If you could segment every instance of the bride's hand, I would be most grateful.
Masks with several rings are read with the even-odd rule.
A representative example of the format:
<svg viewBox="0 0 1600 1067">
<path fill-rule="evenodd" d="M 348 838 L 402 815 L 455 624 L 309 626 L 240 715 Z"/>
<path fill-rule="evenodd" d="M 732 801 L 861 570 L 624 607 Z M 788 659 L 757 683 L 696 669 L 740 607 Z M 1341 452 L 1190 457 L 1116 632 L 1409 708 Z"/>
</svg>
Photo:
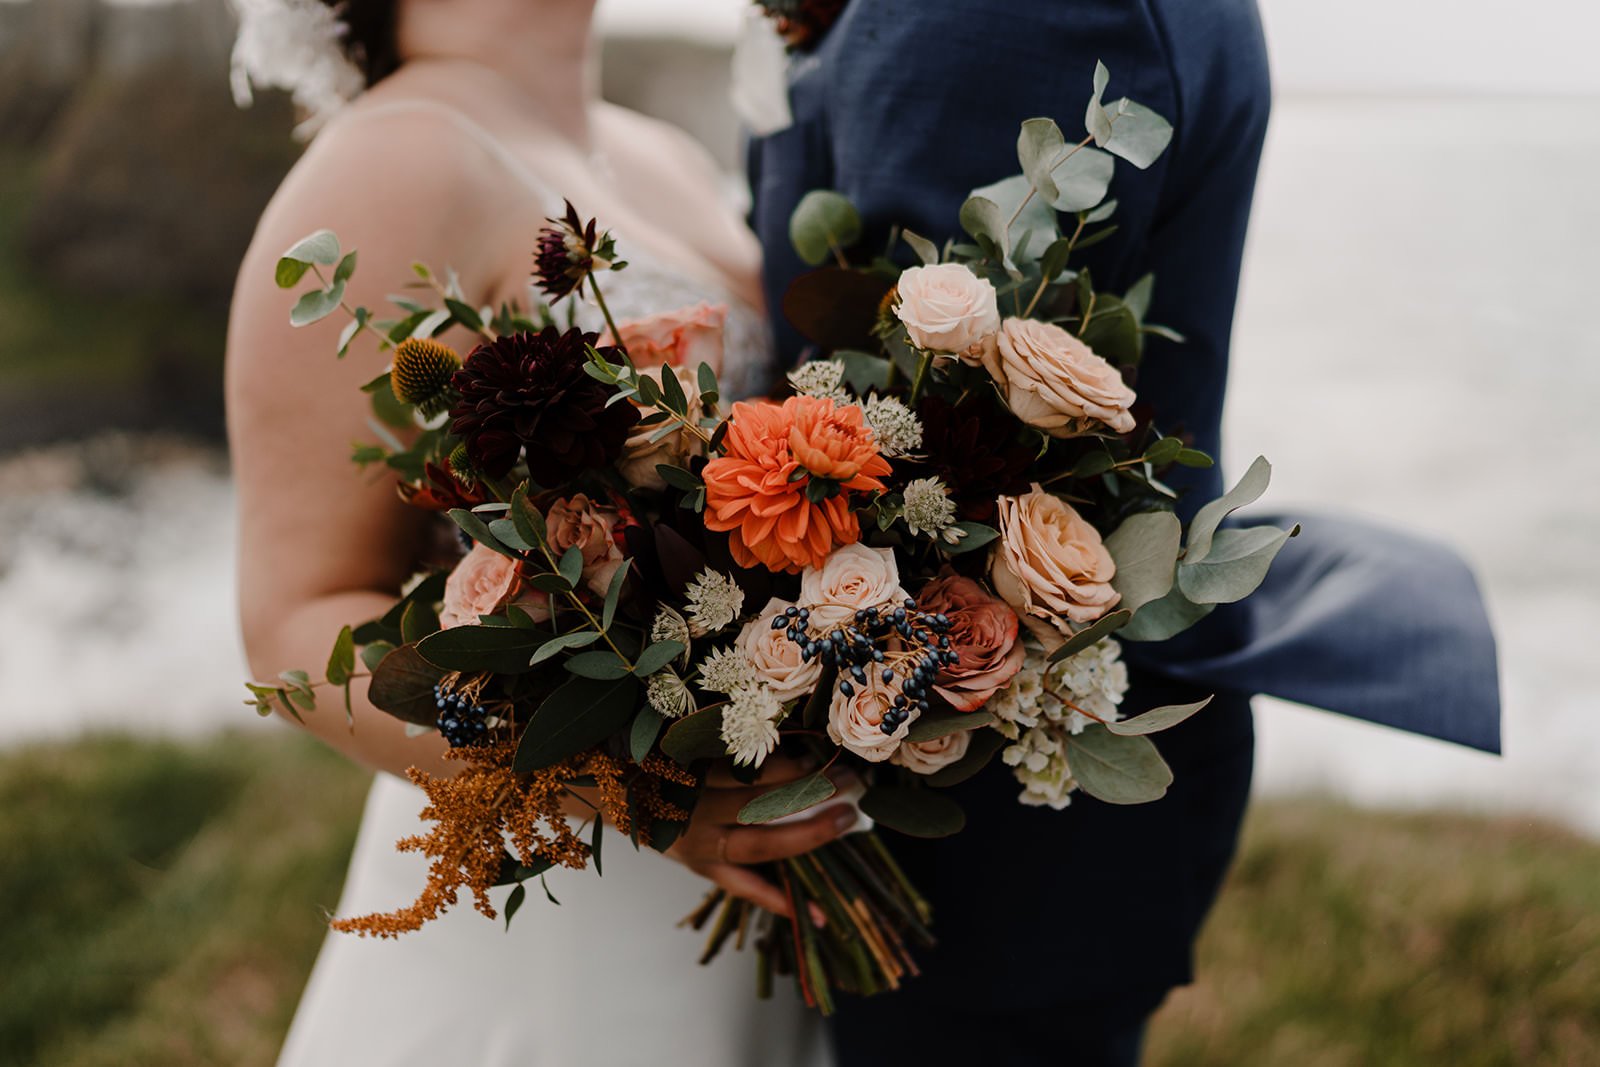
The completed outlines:
<svg viewBox="0 0 1600 1067">
<path fill-rule="evenodd" d="M 789 758 L 775 755 L 766 761 L 754 786 L 737 782 L 724 767 L 712 770 L 686 829 L 666 854 L 733 895 L 779 915 L 793 918 L 786 894 L 747 866 L 804 854 L 840 836 L 858 820 L 852 805 L 838 803 L 823 807 L 806 819 L 781 825 L 749 826 L 738 824 L 737 813 L 747 803 L 778 785 L 806 776 L 814 769 Z M 845 786 L 852 771 L 829 774 L 838 785 Z"/>
</svg>

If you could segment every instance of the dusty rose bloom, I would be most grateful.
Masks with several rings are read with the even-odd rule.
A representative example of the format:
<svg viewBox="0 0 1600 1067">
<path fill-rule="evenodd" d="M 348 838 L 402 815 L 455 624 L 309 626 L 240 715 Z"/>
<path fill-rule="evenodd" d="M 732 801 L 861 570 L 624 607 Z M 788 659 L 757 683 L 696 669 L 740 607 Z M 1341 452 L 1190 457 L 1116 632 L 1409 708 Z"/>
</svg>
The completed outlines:
<svg viewBox="0 0 1600 1067">
<path fill-rule="evenodd" d="M 570 548 L 577 547 L 583 555 L 582 581 L 595 593 L 604 595 L 616 571 L 624 563 L 624 557 L 613 536 L 619 513 L 615 508 L 595 504 L 587 495 L 581 493 L 552 504 L 546 516 L 548 542 L 557 559 Z"/>
<path fill-rule="evenodd" d="M 724 305 L 701 304 L 623 322 L 618 325 L 620 339 L 635 367 L 640 369 L 668 365 L 696 371 L 702 361 L 720 373 L 724 354 L 724 331 L 728 309 Z M 603 346 L 617 343 L 607 331 L 598 343 Z"/>
<path fill-rule="evenodd" d="M 1137 397 L 1125 383 L 1117 369 L 1074 335 L 1056 325 L 1034 320 L 1012 318 L 1005 320 L 998 336 L 998 373 L 994 374 L 1005 392 L 1008 406 L 1022 421 L 1056 437 L 1068 437 L 1088 431 L 1100 423 L 1121 434 L 1133 430 L 1135 421 L 1129 410 Z"/>
<path fill-rule="evenodd" d="M 1110 586 L 1116 567 L 1098 532 L 1065 502 L 1034 485 L 1028 494 L 998 498 L 997 523 L 1001 536 L 990 557 L 990 579 L 999 594 L 1041 639 L 1057 645 L 1070 630 L 1066 621 L 1082 624 L 1097 620 L 1115 607 L 1121 596 Z"/>
<path fill-rule="evenodd" d="M 469 553 L 459 561 L 446 580 L 440 619 L 441 627 L 446 629 L 464 625 L 477 625 L 482 615 L 494 614 L 513 589 L 517 579 L 516 562 L 482 545 L 474 545 Z"/>
<path fill-rule="evenodd" d="M 1019 639 L 1018 615 L 1003 601 L 989 594 L 978 582 L 964 576 L 950 575 L 927 583 L 917 597 L 920 609 L 931 614 L 943 614 L 951 620 L 950 641 L 959 658 L 958 663 L 941 668 L 934 689 L 958 711 L 976 711 L 997 692 L 1005 687 L 1024 664 L 1025 651 Z"/>
<path fill-rule="evenodd" d="M 919 774 L 931 774 L 962 759 L 970 747 L 972 730 L 960 730 L 929 741 L 904 743 L 891 755 L 891 762 Z"/>
</svg>

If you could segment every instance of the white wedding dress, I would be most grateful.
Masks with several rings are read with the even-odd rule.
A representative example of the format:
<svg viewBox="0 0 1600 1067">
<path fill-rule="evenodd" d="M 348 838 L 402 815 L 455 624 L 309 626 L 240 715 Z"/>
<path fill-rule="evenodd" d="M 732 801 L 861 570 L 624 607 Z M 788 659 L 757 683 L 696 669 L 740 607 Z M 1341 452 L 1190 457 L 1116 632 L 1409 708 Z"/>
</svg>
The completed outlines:
<svg viewBox="0 0 1600 1067">
<path fill-rule="evenodd" d="M 696 965 L 705 937 L 676 924 L 701 901 L 709 883 L 648 849 L 635 851 L 625 837 L 609 832 L 601 849 L 603 872 L 556 870 L 547 877 L 558 907 L 533 882 L 509 929 L 476 913 L 466 899 L 438 921 L 393 941 L 329 932 L 280 1055 L 279 1067 L 643 1067 L 825 1067 L 829 1059 L 820 1022 L 781 980 L 771 1001 L 756 1000 L 753 956 L 728 947 L 708 967 Z M 776 366 L 761 315 L 722 292 L 655 264 L 621 241 L 630 267 L 605 278 L 608 304 L 621 320 L 705 300 L 730 307 L 722 388 L 727 396 L 754 395 L 768 384 Z M 381 773 L 372 785 L 337 914 L 344 917 L 391 910 L 410 903 L 425 883 L 426 860 L 394 851 L 398 838 L 419 832 L 423 794 L 407 782 Z M 518 175 L 555 216 L 562 202 L 475 122 L 441 105 L 421 101 L 391 103 L 384 108 L 427 108 L 449 117 L 464 133 Z M 510 890 L 496 892 L 497 906 Z"/>
</svg>

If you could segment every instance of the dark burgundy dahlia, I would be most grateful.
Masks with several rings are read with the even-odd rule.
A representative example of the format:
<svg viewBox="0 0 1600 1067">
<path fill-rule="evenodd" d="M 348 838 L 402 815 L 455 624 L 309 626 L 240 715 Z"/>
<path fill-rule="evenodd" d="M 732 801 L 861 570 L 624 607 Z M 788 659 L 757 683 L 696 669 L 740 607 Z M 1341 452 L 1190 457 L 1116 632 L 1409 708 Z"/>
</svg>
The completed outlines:
<svg viewBox="0 0 1600 1067">
<path fill-rule="evenodd" d="M 630 431 L 640 417 L 633 403 L 606 404 L 617 390 L 586 375 L 587 346 L 594 345 L 598 335 L 575 328 L 563 333 L 549 326 L 541 332 L 510 335 L 477 347 L 451 381 L 460 398 L 451 410 L 452 432 L 463 440 L 474 469 L 494 478 L 506 475 L 526 449 L 536 482 L 552 488 L 588 470 L 606 467 L 616 460 Z M 615 350 L 605 346 L 599 351 L 612 361 L 621 361 Z"/>
<path fill-rule="evenodd" d="M 963 519 L 980 522 L 991 522 L 999 495 L 1025 491 L 1028 485 L 1022 476 L 1035 457 L 1037 448 L 1017 438 L 1017 423 L 1013 417 L 998 417 L 991 404 L 975 396 L 954 405 L 931 394 L 922 399 L 916 411 L 923 424 L 923 458 L 896 462 L 914 476 L 931 473 L 941 478 L 949 488 Z"/>
</svg>

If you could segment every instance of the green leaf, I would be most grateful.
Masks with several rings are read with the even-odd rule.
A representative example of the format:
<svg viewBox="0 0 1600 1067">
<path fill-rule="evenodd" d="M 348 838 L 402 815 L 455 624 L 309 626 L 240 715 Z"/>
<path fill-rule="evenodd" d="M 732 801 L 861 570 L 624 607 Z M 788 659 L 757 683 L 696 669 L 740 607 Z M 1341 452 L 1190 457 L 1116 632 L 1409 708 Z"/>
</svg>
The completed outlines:
<svg viewBox="0 0 1600 1067">
<path fill-rule="evenodd" d="M 1186 597 L 1197 604 L 1233 603 L 1246 597 L 1256 590 L 1264 579 L 1273 560 L 1289 538 L 1298 534 L 1299 526 L 1286 530 L 1263 526 L 1244 529 L 1223 529 L 1214 533 L 1209 553 L 1201 560 L 1179 564 L 1177 577 L 1179 586 Z"/>
<path fill-rule="evenodd" d="M 720 388 L 715 369 L 708 362 L 701 362 L 697 369 L 697 384 L 704 403 L 708 405 L 713 404 L 720 398 Z"/>
<path fill-rule="evenodd" d="M 902 230 L 902 237 L 921 261 L 923 265 L 937 265 L 941 258 L 937 246 L 931 241 L 909 230 Z"/>
<path fill-rule="evenodd" d="M 504 907 L 504 919 L 505 927 L 508 931 L 512 919 L 525 901 L 526 897 L 526 891 L 523 885 L 517 884 L 507 897 Z"/>
<path fill-rule="evenodd" d="M 1054 201 L 1059 194 L 1052 173 L 1053 167 L 1063 154 L 1066 148 L 1063 136 L 1057 124 L 1049 118 L 1031 118 L 1022 122 L 1017 145 L 1018 159 L 1024 174 L 1037 194 L 1047 202 Z"/>
<path fill-rule="evenodd" d="M 666 722 L 664 718 L 651 707 L 647 706 L 640 710 L 630 729 L 629 744 L 630 757 L 636 762 L 642 762 L 650 753 Z"/>
<path fill-rule="evenodd" d="M 611 681 L 576 678 L 562 685 L 544 700 L 528 721 L 513 761 L 513 769 L 520 773 L 546 768 L 597 745 L 628 724 L 638 705 L 639 683 L 630 676 Z"/>
<path fill-rule="evenodd" d="M 1128 517 L 1104 542 L 1115 563 L 1112 587 L 1122 597 L 1117 607 L 1135 613 L 1145 604 L 1165 596 L 1172 587 L 1182 534 L 1182 525 L 1176 515 L 1168 511 L 1138 513 Z"/>
<path fill-rule="evenodd" d="M 908 730 L 906 740 L 912 742 L 926 742 L 958 732 L 980 728 L 995 721 L 994 715 L 988 711 L 979 710 L 971 712 L 935 712 L 919 717 Z"/>
<path fill-rule="evenodd" d="M 1053 281 L 1063 274 L 1068 264 L 1072 243 L 1068 238 L 1063 237 L 1056 240 L 1046 247 L 1039 260 L 1040 277 Z"/>
<path fill-rule="evenodd" d="M 1185 562 L 1192 563 L 1204 559 L 1210 550 L 1214 535 L 1223 520 L 1234 511 L 1256 501 L 1265 492 L 1270 480 L 1271 466 L 1265 458 L 1258 456 L 1238 483 L 1220 498 L 1209 502 L 1199 509 L 1189 527 L 1185 557 Z"/>
<path fill-rule="evenodd" d="M 529 659 L 529 666 L 536 666 L 565 650 L 585 647 L 600 639 L 600 632 L 584 630 L 557 636 L 542 643 Z"/>
<path fill-rule="evenodd" d="M 1197 605 L 1187 599 L 1175 583 L 1166 596 L 1143 606 L 1130 623 L 1118 633 L 1120 639 L 1136 641 L 1156 641 L 1165 640 L 1187 629 L 1208 615 L 1215 607 L 1211 604 Z"/>
<path fill-rule="evenodd" d="M 571 673 L 583 678 L 607 681 L 621 678 L 630 674 L 629 665 L 616 652 L 606 649 L 576 654 L 562 664 Z"/>
<path fill-rule="evenodd" d="M 572 588 L 576 589 L 582 577 L 583 557 L 582 551 L 578 547 L 574 546 L 568 548 L 561 557 L 558 566 L 559 575 L 565 579 Z"/>
<path fill-rule="evenodd" d="M 980 523 L 963 521 L 954 525 L 965 532 L 965 536 L 958 542 L 952 545 L 940 540 L 939 547 L 949 555 L 959 555 L 985 547 L 999 537 L 998 530 Z"/>
<path fill-rule="evenodd" d="M 1097 137 L 1096 142 L 1107 151 L 1126 160 L 1140 169 L 1146 169 L 1159 158 L 1169 145 L 1173 135 L 1173 128 L 1167 120 L 1149 108 L 1124 97 L 1103 108 L 1111 125 L 1111 135 L 1103 140 Z"/>
<path fill-rule="evenodd" d="M 1123 296 L 1123 302 L 1141 322 L 1146 317 L 1152 296 L 1155 278 L 1153 274 L 1147 273 L 1136 282 Z"/>
<path fill-rule="evenodd" d="M 1132 614 L 1126 610 L 1117 610 L 1104 616 L 1090 625 L 1076 632 L 1050 654 L 1047 662 L 1056 663 L 1087 648 L 1129 624 Z"/>
<path fill-rule="evenodd" d="M 657 472 L 668 485 L 686 492 L 691 492 L 702 487 L 704 483 L 701 478 L 686 469 L 669 464 L 658 464 L 655 468 Z"/>
<path fill-rule="evenodd" d="M 608 585 L 603 604 L 601 623 L 601 629 L 607 633 L 611 630 L 620 601 L 621 595 L 629 575 L 632 564 L 631 560 L 624 560 L 613 574 Z"/>
<path fill-rule="evenodd" d="M 454 320 L 473 332 L 480 332 L 484 325 L 479 314 L 474 308 L 459 300 L 450 298 L 446 298 L 444 302 L 448 311 Z"/>
<path fill-rule="evenodd" d="M 365 306 L 358 306 L 351 321 L 344 328 L 340 336 L 337 351 L 337 358 L 342 359 L 346 355 L 353 340 L 371 319 L 371 312 Z M 388 376 L 384 376 L 386 386 Z"/>
<path fill-rule="evenodd" d="M 519 487 L 513 492 L 510 504 L 509 515 L 523 541 L 536 546 L 543 543 L 546 536 L 546 525 L 543 515 L 533 505 L 528 497 L 525 485 Z"/>
<path fill-rule="evenodd" d="M 319 321 L 339 309 L 345 291 L 345 282 L 339 281 L 326 290 L 313 290 L 302 295 L 291 310 L 290 323 L 295 327 L 303 327 Z"/>
<path fill-rule="evenodd" d="M 368 700 L 382 711 L 405 722 L 431 727 L 435 725 L 439 714 L 432 688 L 446 673 L 423 659 L 414 646 L 408 644 L 395 649 L 385 656 L 373 671 L 368 690 Z"/>
<path fill-rule="evenodd" d="M 529 542 L 523 538 L 517 524 L 509 517 L 488 521 L 487 526 L 488 533 L 499 543 L 517 551 L 529 552 L 537 550 L 537 545 Z"/>
<path fill-rule="evenodd" d="M 376 640 L 362 647 L 360 653 L 360 659 L 369 672 L 373 672 L 386 656 L 396 648 L 392 643 L 382 640 Z"/>
<path fill-rule="evenodd" d="M 1205 452 L 1190 448 L 1182 448 L 1173 459 L 1179 465 L 1192 468 L 1205 469 L 1215 466 L 1213 458 Z"/>
<path fill-rule="evenodd" d="M 277 262 L 275 270 L 275 282 L 280 289 L 289 289 L 297 285 L 310 269 L 310 264 L 304 261 L 286 258 L 282 258 Z"/>
<path fill-rule="evenodd" d="M 945 794 L 919 787 L 905 786 L 874 786 L 865 793 L 860 802 L 861 810 L 880 825 L 917 838 L 938 838 L 953 835 L 965 827 L 966 819 L 963 809 Z"/>
<path fill-rule="evenodd" d="M 1156 467 L 1164 467 L 1173 462 L 1183 449 L 1182 441 L 1176 437 L 1163 437 L 1154 442 L 1145 452 L 1144 461 Z"/>
<path fill-rule="evenodd" d="M 1099 724 L 1093 724 L 1078 734 L 1065 734 L 1063 738 L 1072 775 L 1087 794 L 1107 803 L 1123 805 L 1151 802 L 1164 796 L 1173 779 L 1172 772 L 1148 737 L 1114 735 Z"/>
<path fill-rule="evenodd" d="M 340 261 L 341 250 L 338 239 L 332 231 L 324 229 L 305 237 L 285 252 L 281 258 L 309 264 L 332 266 Z"/>
<path fill-rule="evenodd" d="M 527 578 L 527 584 L 538 591 L 555 594 L 571 592 L 574 587 L 563 575 L 548 573 L 540 573 Z"/>
<path fill-rule="evenodd" d="M 597 876 L 602 876 L 603 872 L 601 864 L 601 853 L 605 821 L 597 814 L 594 818 L 590 844 L 592 858 Z"/>
<path fill-rule="evenodd" d="M 403 642 L 411 644 L 421 640 L 439 630 L 440 626 L 438 617 L 430 604 L 418 600 L 414 600 L 406 604 L 400 619 L 400 632 Z"/>
<path fill-rule="evenodd" d="M 1207 706 L 1213 698 L 1209 696 L 1203 700 L 1189 704 L 1164 706 L 1152 709 L 1132 718 L 1106 724 L 1106 729 L 1112 733 L 1123 736 L 1145 735 L 1165 730 L 1177 725 Z"/>
<path fill-rule="evenodd" d="M 339 633 L 329 659 L 325 675 L 327 681 L 334 686 L 343 686 L 348 683 L 355 668 L 355 659 L 353 629 L 347 625 Z"/>
<path fill-rule="evenodd" d="M 357 266 L 358 256 L 357 251 L 351 251 L 340 260 L 333 276 L 333 282 L 347 282 L 352 278 Z"/>
<path fill-rule="evenodd" d="M 669 367 L 662 367 L 661 383 L 664 402 L 667 410 L 681 416 L 686 416 L 688 411 L 688 400 L 676 373 Z"/>
<path fill-rule="evenodd" d="M 791 216 L 789 230 L 791 242 L 802 260 L 812 266 L 820 266 L 832 256 L 834 249 L 849 248 L 860 239 L 862 230 L 860 217 L 853 204 L 841 194 L 827 190 L 812 190 L 800 200 Z"/>
<path fill-rule="evenodd" d="M 661 740 L 661 747 L 664 753 L 685 767 L 698 759 L 727 756 L 727 746 L 721 736 L 722 706 L 716 705 L 698 711 L 674 721 L 667 729 Z"/>
<path fill-rule="evenodd" d="M 1008 745 L 1008 740 L 996 730 L 980 730 L 973 734 L 966 754 L 959 760 L 923 778 L 925 784 L 941 788 L 956 785 L 971 778 L 985 767 L 1001 749 Z"/>
<path fill-rule="evenodd" d="M 1113 215 L 1118 205 L 1118 201 L 1113 199 L 1105 201 L 1096 208 L 1085 215 L 1084 220 L 1086 225 L 1090 225 L 1105 221 Z"/>
<path fill-rule="evenodd" d="M 776 788 L 753 799 L 741 808 L 736 820 L 743 825 L 763 824 L 803 811 L 827 800 L 837 792 L 836 786 L 827 776 L 819 771 Z"/>
<path fill-rule="evenodd" d="M 1007 217 L 995 201 L 987 197 L 974 194 L 963 203 L 958 218 L 963 230 L 980 243 L 993 248 L 1001 258 L 1009 257 L 1009 242 L 1007 238 Z"/>
<path fill-rule="evenodd" d="M 1093 77 L 1093 93 L 1086 107 L 1085 125 L 1095 142 L 1103 147 L 1113 134 L 1113 127 L 1102 103 L 1102 98 L 1109 81 L 1109 72 L 1102 62 L 1097 61 Z"/>
<path fill-rule="evenodd" d="M 1075 213 L 1091 209 L 1103 202 L 1114 174 L 1115 162 L 1111 155 L 1096 148 L 1085 146 L 1074 150 L 1053 172 L 1053 179 L 1058 192 L 1047 200 L 1055 210 Z"/>
<path fill-rule="evenodd" d="M 524 674 L 530 669 L 532 657 L 547 639 L 540 631 L 532 631 L 511 626 L 464 625 L 438 631 L 422 639 L 417 646 L 418 653 L 440 669 L 473 673 L 487 671 L 499 674 Z"/>
<path fill-rule="evenodd" d="M 464 509 L 457 508 L 449 511 L 450 518 L 474 541 L 508 558 L 515 559 L 518 557 L 494 536 L 485 522 L 475 514 Z"/>
<path fill-rule="evenodd" d="M 649 645 L 635 659 L 634 673 L 642 678 L 653 674 L 681 655 L 687 649 L 683 643 L 676 641 L 662 641 Z"/>
</svg>

